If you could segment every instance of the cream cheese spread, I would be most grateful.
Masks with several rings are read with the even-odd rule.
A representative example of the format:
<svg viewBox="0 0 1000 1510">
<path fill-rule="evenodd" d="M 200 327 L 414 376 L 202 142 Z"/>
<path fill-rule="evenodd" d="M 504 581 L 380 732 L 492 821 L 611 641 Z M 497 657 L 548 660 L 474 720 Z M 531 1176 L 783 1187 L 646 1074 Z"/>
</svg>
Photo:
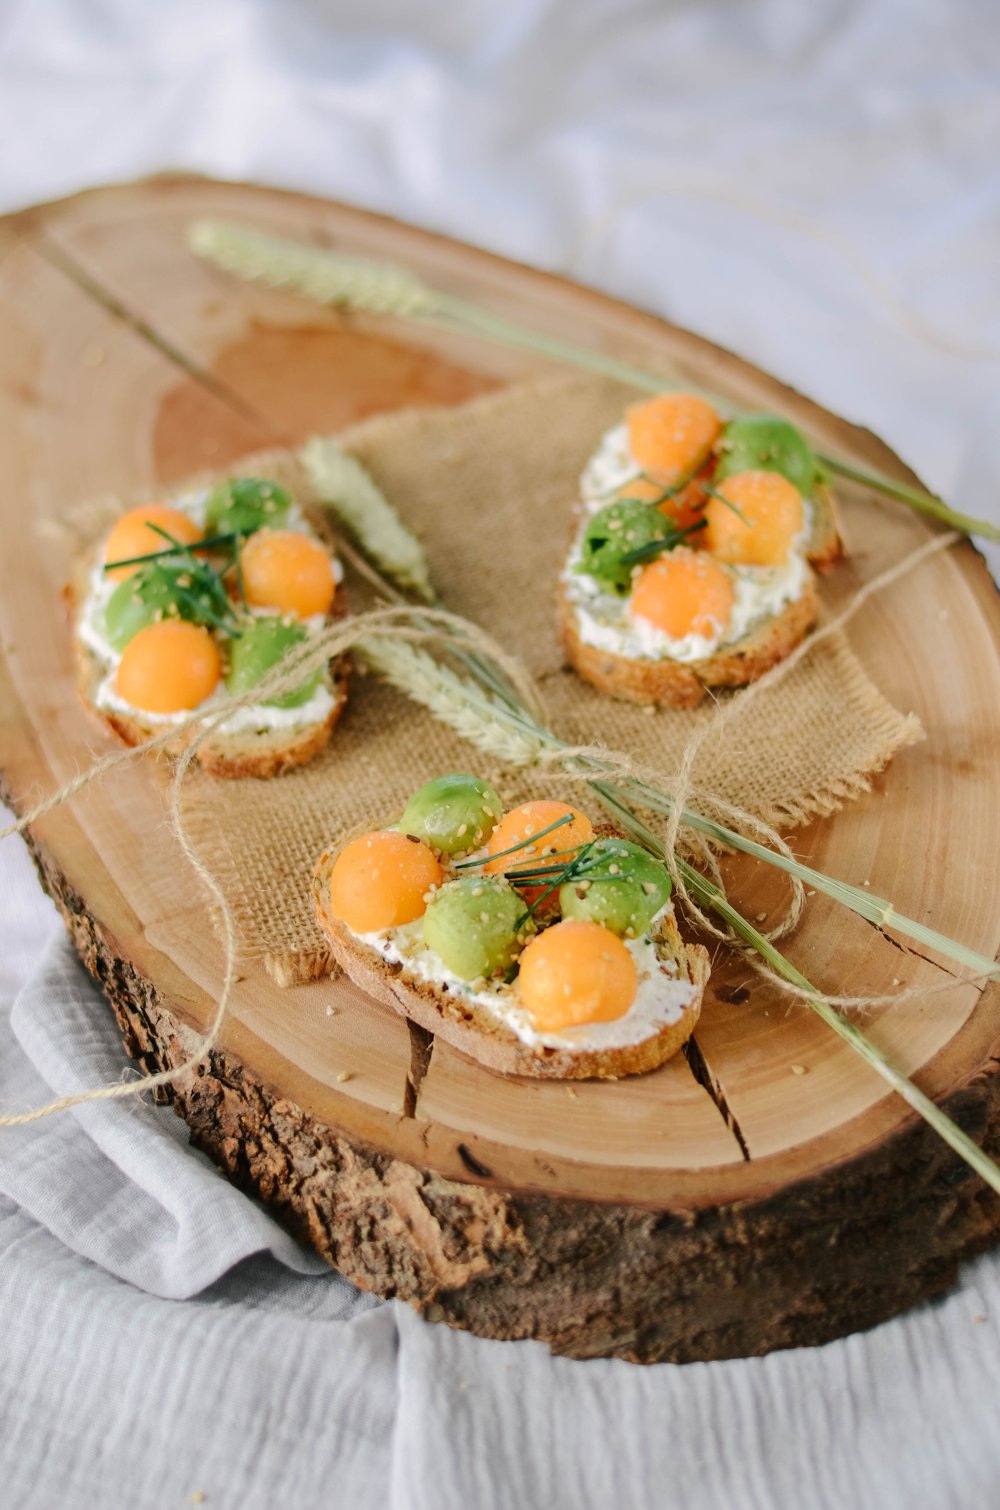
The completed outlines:
<svg viewBox="0 0 1000 1510">
<path fill-rule="evenodd" d="M 653 939 L 660 920 L 670 908 L 670 903 L 652 920 L 649 932 L 638 939 L 622 939 L 637 968 L 637 992 L 627 1012 L 615 1020 L 589 1023 L 555 1032 L 536 1031 L 528 1011 L 519 1002 L 516 980 L 512 983 L 462 980 L 447 968 L 439 955 L 424 942 L 422 920 L 379 932 L 353 934 L 358 941 L 375 950 L 388 963 L 400 966 L 411 976 L 487 1012 L 526 1045 L 560 1049 L 593 1050 L 616 1049 L 642 1043 L 666 1026 L 679 1022 L 695 997 L 696 987 L 678 975 L 676 961 L 659 959 Z"/>
</svg>

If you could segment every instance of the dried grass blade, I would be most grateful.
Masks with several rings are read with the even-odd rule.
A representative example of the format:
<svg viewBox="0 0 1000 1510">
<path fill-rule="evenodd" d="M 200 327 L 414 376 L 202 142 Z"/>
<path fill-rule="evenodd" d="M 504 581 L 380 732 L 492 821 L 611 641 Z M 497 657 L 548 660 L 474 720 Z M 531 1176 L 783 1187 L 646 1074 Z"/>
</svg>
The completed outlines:
<svg viewBox="0 0 1000 1510">
<path fill-rule="evenodd" d="M 404 523 L 365 468 L 332 438 L 318 437 L 309 441 L 297 454 L 315 490 L 357 541 L 360 547 L 390 581 L 431 604 L 436 600 L 423 547 L 415 535 Z"/>
</svg>

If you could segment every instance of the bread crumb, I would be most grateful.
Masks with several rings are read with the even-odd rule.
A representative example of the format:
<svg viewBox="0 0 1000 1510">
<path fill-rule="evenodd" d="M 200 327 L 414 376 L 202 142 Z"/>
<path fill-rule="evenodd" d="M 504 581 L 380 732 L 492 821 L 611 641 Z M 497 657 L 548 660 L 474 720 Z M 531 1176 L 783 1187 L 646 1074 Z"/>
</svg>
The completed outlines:
<svg viewBox="0 0 1000 1510">
<path fill-rule="evenodd" d="M 988 1317 L 983 1314 L 974 1314 L 971 1319 L 974 1324 L 983 1324 L 988 1321 Z"/>
<path fill-rule="evenodd" d="M 351 1073 L 345 1070 L 341 1070 L 337 1075 L 335 1080 L 339 1083 L 344 1083 L 351 1080 L 353 1077 Z"/>
</svg>

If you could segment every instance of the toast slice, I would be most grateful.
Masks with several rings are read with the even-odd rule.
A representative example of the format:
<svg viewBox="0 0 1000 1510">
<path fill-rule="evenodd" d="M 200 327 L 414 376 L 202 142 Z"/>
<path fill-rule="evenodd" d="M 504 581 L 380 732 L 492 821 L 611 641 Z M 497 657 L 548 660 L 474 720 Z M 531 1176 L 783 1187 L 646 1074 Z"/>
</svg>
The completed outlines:
<svg viewBox="0 0 1000 1510">
<path fill-rule="evenodd" d="M 690 1037 L 696 1024 L 710 968 L 708 952 L 703 946 L 682 942 L 669 906 L 658 922 L 653 944 L 666 981 L 690 984 L 690 997 L 679 1013 L 665 1008 L 663 1021 L 651 1023 L 650 1032 L 640 1042 L 606 1047 L 527 1044 L 490 1009 L 445 983 L 430 982 L 405 965 L 388 961 L 375 947 L 330 914 L 330 877 L 336 854 L 329 850 L 322 855 L 314 871 L 312 888 L 317 919 L 338 965 L 350 979 L 370 996 L 439 1037 L 478 1063 L 501 1074 L 551 1079 L 612 1079 L 654 1070 L 675 1054 Z"/>
<path fill-rule="evenodd" d="M 785 657 L 798 645 L 818 619 L 819 605 L 813 581 L 808 580 L 801 595 L 742 638 L 697 661 L 685 662 L 668 658 L 629 657 L 587 644 L 581 636 L 579 617 L 563 583 L 559 587 L 558 599 L 560 639 L 568 664 L 601 693 L 640 704 L 659 704 L 682 708 L 698 706 L 709 688 L 742 686 L 757 679 Z"/>
<path fill-rule="evenodd" d="M 217 777 L 270 779 L 309 762 L 325 748 L 347 701 L 351 666 L 350 655 L 342 655 L 330 661 L 328 671 L 331 703 L 321 718 L 289 723 L 280 728 L 245 729 L 229 733 L 213 733 L 199 748 L 195 757 L 204 770 Z M 163 718 L 144 717 L 141 711 L 99 705 L 98 692 L 110 668 L 81 638 L 75 628 L 86 599 L 94 557 L 80 560 L 74 577 L 64 593 L 74 632 L 78 692 L 88 712 L 125 744 L 134 747 L 163 732 L 168 726 Z M 349 608 L 343 582 L 339 583 L 327 620 L 331 623 L 348 616 Z M 165 753 L 176 758 L 197 735 L 197 725 L 166 744 Z"/>
<path fill-rule="evenodd" d="M 562 576 L 557 593 L 559 634 L 567 664 L 600 692 L 631 702 L 687 708 L 697 706 L 710 688 L 742 686 L 756 680 L 789 655 L 819 619 L 819 604 L 813 572 L 807 571 L 801 592 L 778 611 L 762 619 L 740 638 L 722 645 L 706 657 L 692 661 L 662 657 L 626 655 L 586 642 L 579 613 Z M 813 490 L 810 536 L 804 550 L 805 558 L 822 572 L 830 569 L 843 551 L 832 495 L 824 483 Z M 569 560 L 573 558 L 577 541 L 587 513 L 583 502 L 577 502 Z"/>
</svg>

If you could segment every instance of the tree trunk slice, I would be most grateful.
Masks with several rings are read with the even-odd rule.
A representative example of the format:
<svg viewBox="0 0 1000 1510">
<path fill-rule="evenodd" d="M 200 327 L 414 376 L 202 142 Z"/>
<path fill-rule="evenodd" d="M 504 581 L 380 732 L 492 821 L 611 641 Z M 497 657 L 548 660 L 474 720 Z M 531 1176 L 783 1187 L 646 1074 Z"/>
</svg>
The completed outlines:
<svg viewBox="0 0 1000 1510">
<path fill-rule="evenodd" d="M 881 1320 L 952 1284 L 959 1261 L 998 1240 L 1000 1202 L 832 1033 L 720 957 L 691 1053 L 638 1080 L 572 1087 L 498 1079 L 379 1007 L 342 978 L 279 991 L 256 963 L 244 967 L 218 1051 L 167 1093 L 201 1148 L 354 1282 L 489 1337 L 540 1337 L 561 1353 L 655 1361 L 721 1358 L 822 1341 Z M 78 704 L 59 592 L 66 574 L 65 550 L 46 527 L 79 498 L 166 481 L 397 406 L 454 402 L 544 365 L 526 355 L 391 322 L 351 318 L 219 276 L 187 255 L 182 234 L 191 217 L 209 214 L 406 263 L 431 279 L 525 322 L 713 387 L 744 408 L 775 408 L 804 424 L 822 448 L 906 478 L 912 475 L 876 438 L 832 416 L 735 357 L 653 317 L 562 281 L 353 209 L 256 188 L 172 178 L 91 193 L 0 221 L 0 432 L 7 484 L 0 498 L 0 769 L 7 798 L 22 810 L 108 748 Z M 795 837 L 796 852 L 994 958 L 998 944 L 1000 624 L 995 591 L 976 553 L 963 545 L 864 607 L 851 642 L 886 695 L 922 717 L 929 742 L 899 755 L 868 796 Z M 210 1017 L 222 975 L 221 951 L 162 821 L 165 772 L 148 760 L 120 771 L 34 826 L 29 843 L 81 955 L 116 1009 L 128 1052 L 150 1071 L 182 1062 Z M 1000 989 L 965 983 L 944 994 L 896 1002 L 872 1017 L 871 1036 L 984 1146 L 1000 1152 Z M 945 967 L 817 897 L 790 949 L 798 965 L 827 989 L 866 995 L 949 982 Z M 832 605 L 928 534 L 912 512 L 842 488 L 851 558 L 823 590 Z M 779 900 L 781 882 L 762 865 L 733 865 L 735 896 L 753 916 Z"/>
</svg>

